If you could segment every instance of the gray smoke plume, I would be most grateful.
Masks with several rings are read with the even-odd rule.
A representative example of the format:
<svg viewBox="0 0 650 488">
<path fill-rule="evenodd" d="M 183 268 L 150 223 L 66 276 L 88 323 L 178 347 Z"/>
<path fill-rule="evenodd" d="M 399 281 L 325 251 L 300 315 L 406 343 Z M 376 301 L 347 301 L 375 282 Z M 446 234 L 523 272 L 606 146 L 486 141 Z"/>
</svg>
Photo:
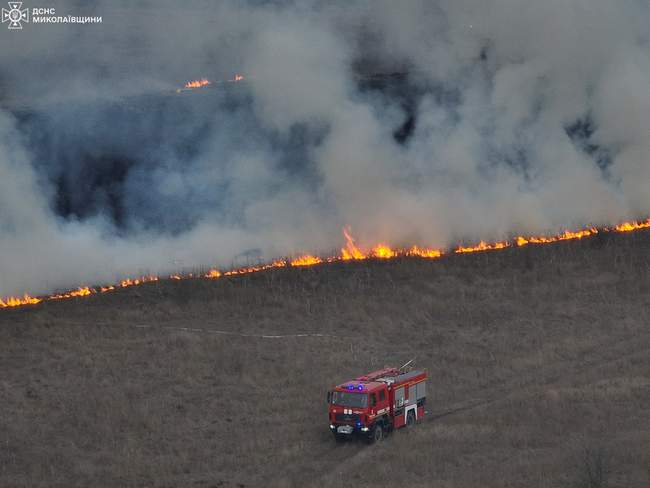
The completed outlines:
<svg viewBox="0 0 650 488">
<path fill-rule="evenodd" d="M 102 16 L 102 24 L 70 25 L 25 24 L 22 31 L 0 31 L 0 296 L 37 293 L 196 266 L 230 266 L 253 254 L 265 259 L 305 252 L 329 252 L 341 246 L 341 227 L 349 224 L 361 244 L 448 246 L 461 240 L 496 239 L 650 216 L 650 98 L 646 95 L 650 80 L 650 5 L 644 0 L 480 1 L 476 0 L 317 2 L 296 1 L 148 2 L 81 2 L 60 0 L 48 5 L 61 15 Z M 187 80 L 208 77 L 213 83 L 206 89 L 176 92 Z M 246 76 L 245 82 L 223 84 L 237 72 Z"/>
</svg>

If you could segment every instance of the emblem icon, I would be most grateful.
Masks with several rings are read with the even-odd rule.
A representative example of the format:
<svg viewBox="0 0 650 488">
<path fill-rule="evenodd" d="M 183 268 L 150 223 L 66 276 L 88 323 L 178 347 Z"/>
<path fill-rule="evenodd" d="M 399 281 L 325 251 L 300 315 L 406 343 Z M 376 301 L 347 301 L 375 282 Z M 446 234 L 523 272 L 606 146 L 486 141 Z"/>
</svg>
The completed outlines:
<svg viewBox="0 0 650 488">
<path fill-rule="evenodd" d="M 8 2 L 9 9 L 2 8 L 2 23 L 9 22 L 8 29 L 14 29 L 18 30 L 22 29 L 22 22 L 29 22 L 29 8 L 22 9 L 22 2 Z"/>
</svg>

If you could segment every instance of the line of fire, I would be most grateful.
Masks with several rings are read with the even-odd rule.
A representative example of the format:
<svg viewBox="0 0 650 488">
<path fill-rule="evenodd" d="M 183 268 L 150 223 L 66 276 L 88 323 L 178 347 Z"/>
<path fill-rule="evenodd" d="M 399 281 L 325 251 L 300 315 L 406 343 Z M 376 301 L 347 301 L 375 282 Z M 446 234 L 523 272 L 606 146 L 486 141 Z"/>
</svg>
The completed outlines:
<svg viewBox="0 0 650 488">
<path fill-rule="evenodd" d="M 222 271 L 214 268 L 203 274 L 190 273 L 185 275 L 173 274 L 166 278 L 175 280 L 194 279 L 217 279 L 223 277 L 255 273 L 275 268 L 311 266 L 344 261 L 359 261 L 373 259 L 418 258 L 437 259 L 449 254 L 457 254 L 493 251 L 529 245 L 540 245 L 592 237 L 599 234 L 610 233 L 626 233 L 650 228 L 650 218 L 642 221 L 627 221 L 612 227 L 591 227 L 573 231 L 568 230 L 560 234 L 545 236 L 519 236 L 509 241 L 487 242 L 483 241 L 469 246 L 458 246 L 450 250 L 414 246 L 407 248 L 394 248 L 382 243 L 365 250 L 358 246 L 349 228 L 343 228 L 343 235 L 346 242 L 338 255 L 323 257 L 311 254 L 306 254 L 291 258 L 274 260 L 268 263 Z M 120 283 L 94 287 L 82 285 L 76 289 L 50 295 L 37 297 L 27 294 L 0 299 L 0 309 L 12 308 L 38 304 L 42 302 L 84 297 L 160 280 L 164 277 L 152 275 L 136 278 L 124 279 Z"/>
</svg>

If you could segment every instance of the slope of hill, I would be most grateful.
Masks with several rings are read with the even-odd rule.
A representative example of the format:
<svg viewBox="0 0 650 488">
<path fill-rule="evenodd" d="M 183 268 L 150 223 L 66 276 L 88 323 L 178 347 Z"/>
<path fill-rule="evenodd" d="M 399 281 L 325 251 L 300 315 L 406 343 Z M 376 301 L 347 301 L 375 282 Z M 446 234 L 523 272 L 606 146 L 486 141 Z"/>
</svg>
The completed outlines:
<svg viewBox="0 0 650 488">
<path fill-rule="evenodd" d="M 583 241 L 448 257 L 435 261 L 416 259 L 338 263 L 301 269 L 289 268 L 217 280 L 161 281 L 83 299 L 49 303 L 0 313 L 1 417 L 0 486 L 186 486 L 209 487 L 274 486 L 531 486 L 550 487 L 595 486 L 647 487 L 650 482 L 650 275 L 650 232 L 627 235 L 606 235 Z M 397 432 L 376 447 L 354 442 L 336 446 L 327 427 L 325 392 L 330 385 L 383 365 L 399 365 L 412 357 L 430 372 L 428 417 L 412 430 Z"/>
</svg>

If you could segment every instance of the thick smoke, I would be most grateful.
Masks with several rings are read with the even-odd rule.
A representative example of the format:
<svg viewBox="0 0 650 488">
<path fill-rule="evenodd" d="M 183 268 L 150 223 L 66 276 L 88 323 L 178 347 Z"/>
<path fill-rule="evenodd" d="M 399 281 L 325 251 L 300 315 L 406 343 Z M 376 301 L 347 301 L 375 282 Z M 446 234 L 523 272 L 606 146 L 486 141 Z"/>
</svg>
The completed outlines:
<svg viewBox="0 0 650 488">
<path fill-rule="evenodd" d="M 650 98 L 646 95 L 650 80 L 650 8 L 645 0 L 481 1 L 477 0 L 318 2 L 293 1 L 151 2 L 133 6 L 131 2 L 61 2 L 52 4 L 59 14 L 102 15 L 102 25 L 26 25 L 22 31 L 0 30 L 0 296 L 41 292 L 196 266 L 225 266 L 303 252 L 328 252 L 341 245 L 340 227 L 350 225 L 361 244 L 449 246 L 461 240 L 505 238 L 515 233 L 551 232 L 589 224 L 607 224 L 650 215 Z M 197 92 L 176 92 L 187 80 L 206 76 L 214 81 L 230 79 L 236 72 L 245 74 L 246 82 L 216 84 Z"/>
</svg>

